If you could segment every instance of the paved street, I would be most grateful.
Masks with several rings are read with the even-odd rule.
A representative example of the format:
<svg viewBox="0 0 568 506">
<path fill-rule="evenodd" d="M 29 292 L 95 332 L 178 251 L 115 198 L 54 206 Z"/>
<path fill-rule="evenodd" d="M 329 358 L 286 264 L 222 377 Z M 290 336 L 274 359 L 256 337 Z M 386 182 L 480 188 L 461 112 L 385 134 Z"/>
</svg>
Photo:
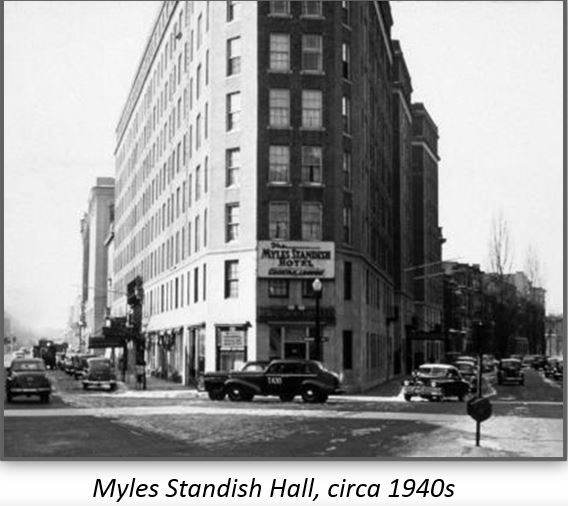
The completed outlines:
<svg viewBox="0 0 568 506">
<path fill-rule="evenodd" d="M 467 457 L 483 456 L 496 457 L 560 457 L 562 453 L 562 388 L 558 382 L 546 380 L 536 371 L 526 370 L 526 386 L 496 386 L 490 376 L 484 390 L 492 399 L 494 416 L 482 426 L 482 449 L 474 447 L 475 424 L 465 413 L 465 404 L 450 400 L 442 402 L 404 401 L 400 395 L 381 395 L 380 389 L 370 395 L 332 397 L 325 405 L 311 405 L 300 402 L 282 403 L 278 399 L 258 398 L 250 403 L 211 402 L 204 394 L 189 390 L 130 391 L 123 388 L 114 393 L 83 391 L 79 383 L 59 371 L 49 373 L 57 391 L 49 405 L 38 404 L 34 399 L 22 399 L 5 406 L 5 453 L 7 458 L 94 457 L 337 457 L 407 457 L 424 456 Z"/>
</svg>

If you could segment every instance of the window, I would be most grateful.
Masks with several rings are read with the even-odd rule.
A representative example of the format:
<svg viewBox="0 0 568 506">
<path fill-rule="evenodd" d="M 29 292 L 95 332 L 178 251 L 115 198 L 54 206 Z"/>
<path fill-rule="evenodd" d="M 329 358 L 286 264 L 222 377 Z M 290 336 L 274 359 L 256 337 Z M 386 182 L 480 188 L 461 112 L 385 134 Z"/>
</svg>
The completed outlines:
<svg viewBox="0 0 568 506">
<path fill-rule="evenodd" d="M 313 279 L 304 279 L 301 286 L 302 292 L 302 297 L 305 298 L 313 298 L 315 297 L 315 293 L 313 289 Z"/>
<path fill-rule="evenodd" d="M 202 68 L 200 63 L 197 67 L 196 72 L 196 100 L 200 100 L 199 99 L 201 92 L 201 79 L 202 81 L 201 74 L 201 70 Z"/>
<path fill-rule="evenodd" d="M 314 0 L 308 0 L 306 1 L 302 1 L 302 16 L 311 17 L 322 17 L 322 2 Z"/>
<path fill-rule="evenodd" d="M 270 9 L 269 11 L 271 15 L 275 15 L 290 16 L 290 1 L 270 1 Z"/>
<path fill-rule="evenodd" d="M 194 230 L 195 235 L 194 244 L 195 248 L 195 252 L 199 251 L 200 247 L 200 217 L 196 215 L 195 219 Z"/>
<path fill-rule="evenodd" d="M 351 262 L 344 261 L 344 300 L 351 300 L 352 296 L 352 266 Z"/>
<path fill-rule="evenodd" d="M 239 290 L 239 271 L 239 264 L 237 260 L 229 260 L 225 262 L 225 298 L 237 298 Z"/>
<path fill-rule="evenodd" d="M 207 248 L 208 232 L 208 213 L 207 209 L 204 210 L 203 219 L 203 246 Z"/>
<path fill-rule="evenodd" d="M 226 204 L 226 242 L 230 242 L 238 239 L 239 234 L 240 214 L 240 207 L 238 203 Z"/>
<path fill-rule="evenodd" d="M 322 148 L 314 146 L 302 146 L 302 181 L 305 183 L 322 184 Z"/>
<path fill-rule="evenodd" d="M 227 3 L 227 21 L 230 22 L 234 20 L 239 18 L 240 6 L 241 1 L 234 1 L 228 0 Z"/>
<path fill-rule="evenodd" d="M 318 241 L 322 239 L 322 207 L 321 203 L 305 202 L 302 205 L 302 240 L 309 241 L 311 240 Z"/>
<path fill-rule="evenodd" d="M 343 22 L 345 25 L 349 25 L 350 20 L 349 5 L 349 1 L 347 0 L 343 0 L 345 1 L 341 1 L 342 15 Z"/>
<path fill-rule="evenodd" d="M 351 219 L 352 213 L 350 207 L 343 207 L 343 230 L 344 232 L 343 237 L 343 241 L 347 244 L 351 244 Z"/>
<path fill-rule="evenodd" d="M 194 268 L 194 281 L 193 285 L 194 289 L 194 302 L 198 302 L 199 292 L 199 276 L 198 267 Z"/>
<path fill-rule="evenodd" d="M 200 150 L 201 144 L 201 116 L 199 113 L 196 118 L 196 130 L 195 135 L 196 147 L 196 151 Z"/>
<path fill-rule="evenodd" d="M 269 207 L 269 239 L 280 239 L 285 240 L 289 239 L 289 206 L 288 202 L 270 202 Z"/>
<path fill-rule="evenodd" d="M 277 71 L 286 72 L 290 70 L 290 38 L 289 34 L 270 34 L 270 70 Z"/>
<path fill-rule="evenodd" d="M 342 43 L 342 71 L 344 79 L 350 79 L 350 45 L 347 43 Z"/>
<path fill-rule="evenodd" d="M 289 182 L 289 176 L 290 154 L 288 146 L 276 145 L 269 146 L 269 182 L 274 183 L 285 183 Z"/>
<path fill-rule="evenodd" d="M 203 34 L 202 27 L 202 15 L 201 13 L 198 17 L 197 22 L 197 47 L 198 49 L 201 45 L 202 41 L 202 32 Z"/>
<path fill-rule="evenodd" d="M 350 189 L 351 187 L 351 154 L 345 150 L 343 153 L 343 162 L 342 167 L 343 171 L 344 185 L 345 188 Z"/>
<path fill-rule="evenodd" d="M 322 127 L 322 92 L 319 90 L 302 90 L 302 127 L 305 128 L 316 129 Z"/>
<path fill-rule="evenodd" d="M 240 124 L 240 119 L 241 101 L 240 92 L 233 93 L 227 94 L 227 131 L 230 131 L 239 128 Z"/>
<path fill-rule="evenodd" d="M 352 369 L 353 347 L 353 334 L 351 330 L 343 330 L 343 369 L 348 370 Z"/>
<path fill-rule="evenodd" d="M 226 187 L 237 185 L 239 181 L 240 159 L 240 148 L 226 149 Z"/>
<path fill-rule="evenodd" d="M 289 298 L 289 281 L 284 279 L 270 279 L 269 282 L 269 287 L 268 289 L 269 293 L 269 297 L 276 298 Z"/>
<path fill-rule="evenodd" d="M 241 67 L 241 41 L 240 37 L 236 37 L 228 40 L 227 43 L 227 75 L 229 76 L 234 75 L 240 73 Z"/>
<path fill-rule="evenodd" d="M 197 166 L 195 170 L 195 199 L 196 203 L 200 198 L 201 194 L 201 167 Z"/>
<path fill-rule="evenodd" d="M 203 280 L 202 300 L 204 301 L 206 300 L 207 282 L 207 264 L 203 264 L 202 274 Z"/>
<path fill-rule="evenodd" d="M 289 127 L 290 123 L 290 95 L 289 90 L 281 89 L 271 89 L 269 92 L 269 123 L 271 127 Z"/>
<path fill-rule="evenodd" d="M 346 133 L 350 133 L 351 129 L 351 122 L 350 99 L 346 96 L 342 96 L 342 113 L 343 131 Z"/>
<path fill-rule="evenodd" d="M 302 35 L 302 70 L 312 72 L 323 72 L 323 52 L 322 35 Z"/>
</svg>

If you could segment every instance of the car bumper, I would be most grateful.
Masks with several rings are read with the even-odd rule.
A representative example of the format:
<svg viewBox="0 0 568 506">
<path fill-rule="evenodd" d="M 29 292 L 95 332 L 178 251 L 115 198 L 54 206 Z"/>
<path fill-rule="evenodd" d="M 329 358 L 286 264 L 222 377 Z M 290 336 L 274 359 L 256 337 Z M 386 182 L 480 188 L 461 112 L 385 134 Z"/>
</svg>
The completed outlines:
<svg viewBox="0 0 568 506">
<path fill-rule="evenodd" d="M 116 380 L 110 380 L 106 381 L 102 380 L 103 381 L 89 380 L 83 380 L 82 383 L 83 385 L 90 386 L 105 387 L 103 386 L 110 387 L 115 386 L 116 384 Z"/>
<path fill-rule="evenodd" d="M 11 388 L 7 391 L 12 395 L 21 394 L 36 394 L 51 393 L 51 388 L 47 387 L 40 387 L 38 388 Z"/>
<path fill-rule="evenodd" d="M 418 396 L 426 398 L 439 397 L 443 397 L 443 392 L 442 388 L 423 385 L 419 385 L 415 386 L 410 385 L 403 388 L 403 395 Z"/>
</svg>

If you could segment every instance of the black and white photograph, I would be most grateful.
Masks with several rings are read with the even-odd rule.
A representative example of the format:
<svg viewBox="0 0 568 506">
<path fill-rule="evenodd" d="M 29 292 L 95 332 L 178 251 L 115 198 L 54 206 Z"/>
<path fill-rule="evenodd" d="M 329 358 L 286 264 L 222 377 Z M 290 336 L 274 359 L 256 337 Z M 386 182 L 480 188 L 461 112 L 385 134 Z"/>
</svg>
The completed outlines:
<svg viewBox="0 0 568 506">
<path fill-rule="evenodd" d="M 564 277 L 565 1 L 183 1 L 4 1 L 4 329 L 3 460 L 271 459 L 338 460 L 566 460 Z"/>
</svg>

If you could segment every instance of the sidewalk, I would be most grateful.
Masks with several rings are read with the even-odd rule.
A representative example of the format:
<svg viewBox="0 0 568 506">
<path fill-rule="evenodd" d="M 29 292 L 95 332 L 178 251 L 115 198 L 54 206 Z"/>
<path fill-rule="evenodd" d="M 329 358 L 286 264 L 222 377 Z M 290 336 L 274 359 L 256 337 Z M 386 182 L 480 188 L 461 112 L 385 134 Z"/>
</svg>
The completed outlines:
<svg viewBox="0 0 568 506">
<path fill-rule="evenodd" d="M 146 398 L 194 398 L 199 397 L 199 392 L 196 387 L 185 386 L 185 385 L 153 376 L 146 376 L 146 389 L 137 388 L 136 383 L 134 378 L 128 378 L 126 383 L 119 381 L 116 395 L 127 397 Z"/>
</svg>

